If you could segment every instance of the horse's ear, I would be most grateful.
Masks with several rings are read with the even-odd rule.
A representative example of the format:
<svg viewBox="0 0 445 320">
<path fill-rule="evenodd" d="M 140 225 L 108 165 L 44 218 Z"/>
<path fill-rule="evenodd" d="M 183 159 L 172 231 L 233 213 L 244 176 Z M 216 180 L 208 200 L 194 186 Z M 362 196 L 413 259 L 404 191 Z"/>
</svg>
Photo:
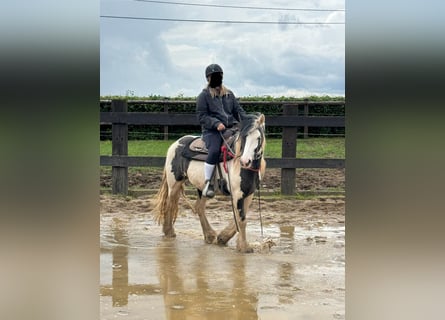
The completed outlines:
<svg viewBox="0 0 445 320">
<path fill-rule="evenodd" d="M 265 123 L 265 118 L 264 114 L 260 114 L 259 119 L 258 117 L 258 121 L 257 119 L 259 125 L 264 125 Z"/>
</svg>

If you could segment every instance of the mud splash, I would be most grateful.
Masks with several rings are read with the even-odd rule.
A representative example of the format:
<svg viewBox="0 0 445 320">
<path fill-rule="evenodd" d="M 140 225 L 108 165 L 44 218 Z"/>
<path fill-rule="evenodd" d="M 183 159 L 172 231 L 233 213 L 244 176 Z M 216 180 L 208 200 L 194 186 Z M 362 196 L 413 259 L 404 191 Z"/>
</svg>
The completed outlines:
<svg viewBox="0 0 445 320">
<path fill-rule="evenodd" d="M 176 223 L 177 239 L 165 239 L 161 234 L 161 228 L 153 222 L 147 202 L 139 199 L 129 201 L 117 199 L 110 207 L 116 210 L 105 210 L 106 205 L 101 207 L 100 261 L 101 265 L 100 290 L 100 309 L 101 319 L 227 319 L 344 319 L 345 285 L 344 275 L 345 267 L 345 237 L 344 216 L 341 212 L 342 201 L 329 201 L 303 206 L 307 211 L 280 212 L 276 206 L 273 212 L 265 211 L 264 236 L 275 244 L 267 250 L 261 249 L 265 239 L 261 237 L 259 220 L 252 219 L 247 228 L 250 243 L 256 248 L 255 253 L 246 256 L 235 251 L 235 240 L 231 240 L 226 247 L 204 244 L 198 219 L 185 209 Z M 216 229 L 220 229 L 227 224 L 217 213 L 222 211 L 215 205 L 209 212 L 209 219 Z M 340 213 L 324 215 L 313 208 L 329 208 L 329 204 L 340 208 Z M 280 219 L 266 218 L 277 215 Z M 280 209 L 291 209 L 288 205 Z"/>
</svg>

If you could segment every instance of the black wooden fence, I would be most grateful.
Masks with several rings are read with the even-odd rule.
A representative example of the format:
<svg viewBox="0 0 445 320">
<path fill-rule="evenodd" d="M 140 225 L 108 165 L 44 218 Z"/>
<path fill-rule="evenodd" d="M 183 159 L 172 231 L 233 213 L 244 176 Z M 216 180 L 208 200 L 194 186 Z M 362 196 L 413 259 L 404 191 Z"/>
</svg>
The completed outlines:
<svg viewBox="0 0 445 320">
<path fill-rule="evenodd" d="M 100 112 L 100 124 L 112 124 L 112 156 L 100 156 L 100 166 L 112 166 L 112 193 L 128 195 L 128 167 L 164 167 L 165 157 L 128 156 L 128 125 L 153 125 L 170 126 L 199 125 L 195 114 L 180 113 L 128 112 L 128 103 L 140 103 L 144 101 L 111 100 L 112 112 Z M 303 101 L 301 102 L 282 102 L 283 115 L 266 115 L 266 126 L 282 127 L 282 158 L 266 158 L 268 168 L 281 168 L 281 194 L 286 195 L 293 195 L 296 191 L 295 185 L 296 168 L 345 168 L 345 159 L 307 159 L 297 158 L 297 127 L 345 127 L 345 116 L 316 116 L 298 115 L 298 105 L 308 106 L 312 104 L 336 106 L 344 106 L 346 102 L 340 101 Z M 166 105 L 173 102 L 160 100 L 155 102 L 161 105 Z M 184 104 L 195 104 L 195 101 L 180 101 Z M 257 102 L 241 101 L 241 105 L 251 103 L 259 104 Z M 259 102 L 263 104 L 268 102 Z"/>
</svg>

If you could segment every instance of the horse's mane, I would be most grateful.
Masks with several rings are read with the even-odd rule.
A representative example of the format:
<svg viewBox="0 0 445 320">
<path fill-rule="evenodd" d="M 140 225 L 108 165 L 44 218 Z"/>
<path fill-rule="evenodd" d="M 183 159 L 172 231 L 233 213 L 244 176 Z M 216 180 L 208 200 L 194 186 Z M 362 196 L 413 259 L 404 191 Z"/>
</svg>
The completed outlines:
<svg viewBox="0 0 445 320">
<path fill-rule="evenodd" d="M 261 114 L 262 113 L 252 113 L 246 115 L 242 118 L 241 125 L 240 133 L 241 137 L 246 137 L 252 130 L 256 128 L 255 126 L 256 122 L 256 121 Z"/>
</svg>

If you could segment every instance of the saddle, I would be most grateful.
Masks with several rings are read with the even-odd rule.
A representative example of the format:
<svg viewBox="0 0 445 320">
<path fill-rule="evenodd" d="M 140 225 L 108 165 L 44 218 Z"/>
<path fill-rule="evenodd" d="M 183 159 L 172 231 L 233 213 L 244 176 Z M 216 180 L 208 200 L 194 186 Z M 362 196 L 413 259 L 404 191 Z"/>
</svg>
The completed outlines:
<svg viewBox="0 0 445 320">
<path fill-rule="evenodd" d="M 196 137 L 185 143 L 182 152 L 182 156 L 187 159 L 201 161 L 206 161 L 208 154 L 208 150 L 202 137 Z M 228 196 L 231 194 L 226 181 L 222 176 L 221 167 L 221 163 L 229 160 L 234 158 L 231 152 L 220 152 L 219 163 L 216 167 L 218 169 L 213 172 L 212 179 L 216 179 L 215 171 L 218 171 L 218 176 L 220 177 L 217 181 L 217 185 L 219 189 L 224 195 Z M 224 131 L 223 137 L 229 147 L 229 148 L 233 150 L 235 142 L 239 129 L 235 127 L 234 128 L 230 128 Z M 224 142 L 221 148 L 225 146 Z"/>
<path fill-rule="evenodd" d="M 208 153 L 208 149 L 206 148 L 204 140 L 200 137 L 196 137 L 186 144 L 183 149 L 182 156 L 188 159 L 200 161 L 206 161 Z M 224 131 L 223 136 L 224 139 L 227 143 L 232 150 L 233 148 L 236 137 L 239 130 L 235 128 L 231 128 Z M 224 161 L 224 154 L 220 153 L 219 163 Z M 229 160 L 233 158 L 229 152 L 226 156 L 226 160 Z"/>
</svg>

